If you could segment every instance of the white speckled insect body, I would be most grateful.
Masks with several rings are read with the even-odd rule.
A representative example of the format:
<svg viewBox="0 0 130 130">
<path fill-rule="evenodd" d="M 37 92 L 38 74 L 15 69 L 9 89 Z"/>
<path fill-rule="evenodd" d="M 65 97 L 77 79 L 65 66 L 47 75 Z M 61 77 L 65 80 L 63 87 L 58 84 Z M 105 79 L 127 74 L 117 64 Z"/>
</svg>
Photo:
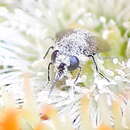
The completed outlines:
<svg viewBox="0 0 130 130">
<path fill-rule="evenodd" d="M 50 49 L 54 49 L 54 50 L 51 56 L 51 61 L 48 66 L 48 80 L 50 81 L 49 71 L 50 69 L 50 65 L 54 64 L 58 71 L 54 80 L 53 81 L 55 82 L 61 78 L 66 71 L 72 71 L 78 68 L 80 69 L 80 70 L 75 81 L 77 81 L 77 80 L 79 76 L 81 71 L 80 62 L 81 56 L 90 57 L 91 57 L 95 65 L 96 69 L 97 72 L 103 77 L 107 80 L 109 81 L 103 74 L 99 72 L 97 65 L 95 61 L 94 56 L 97 52 L 97 42 L 95 34 L 92 33 L 85 30 L 79 29 L 74 29 L 70 30 L 67 30 L 63 32 L 57 33 L 56 38 L 55 45 L 54 47 L 50 47 L 47 52 L 44 58 L 45 58 L 48 53 Z M 52 86 L 50 91 L 51 93 L 53 86 L 54 88 L 54 82 Z"/>
<path fill-rule="evenodd" d="M 57 54 L 55 62 L 57 67 L 60 63 L 61 62 L 65 63 L 68 67 L 70 63 L 69 57 L 70 58 L 72 56 L 76 56 L 79 60 L 80 61 L 82 56 L 87 57 L 85 56 L 95 55 L 96 53 L 96 42 L 95 35 L 92 33 L 85 30 L 78 29 L 75 29 L 71 30 L 67 30 L 63 32 L 58 33 L 56 39 L 54 50 L 58 50 L 58 54 Z"/>
<path fill-rule="evenodd" d="M 57 34 L 56 45 L 56 47 L 55 48 L 62 54 L 69 56 L 73 55 L 78 56 L 80 56 L 82 53 L 83 55 L 85 50 L 86 55 L 94 55 L 92 54 L 96 53 L 96 42 L 94 34 L 85 30 L 77 29 L 73 29 L 75 30 L 69 30 L 64 32 L 60 35 Z"/>
</svg>

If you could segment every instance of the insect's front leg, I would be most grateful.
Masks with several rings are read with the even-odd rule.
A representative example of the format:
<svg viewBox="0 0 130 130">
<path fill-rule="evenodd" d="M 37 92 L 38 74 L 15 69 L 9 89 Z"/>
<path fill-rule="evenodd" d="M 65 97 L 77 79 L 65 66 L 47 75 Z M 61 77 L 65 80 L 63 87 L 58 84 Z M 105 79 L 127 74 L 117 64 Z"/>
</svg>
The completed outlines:
<svg viewBox="0 0 130 130">
<path fill-rule="evenodd" d="M 48 82 L 50 82 L 50 68 L 53 64 L 51 61 L 48 65 Z"/>
<path fill-rule="evenodd" d="M 55 49 L 54 48 L 53 46 L 50 46 L 44 56 L 43 59 L 45 59 L 51 49 Z"/>
<path fill-rule="evenodd" d="M 74 83 L 75 84 L 79 77 L 81 73 L 81 67 L 79 66 L 78 65 L 79 71 L 75 80 Z"/>
<path fill-rule="evenodd" d="M 99 70 L 98 66 L 95 60 L 94 56 L 96 53 L 91 54 L 87 54 L 85 49 L 83 52 L 85 56 L 90 57 L 91 57 L 95 66 L 96 70 L 100 76 L 104 78 L 109 82 L 111 81 L 103 75 Z"/>
<path fill-rule="evenodd" d="M 101 76 L 107 80 L 109 82 L 111 81 L 103 75 L 99 70 L 97 64 L 93 55 L 89 55 L 90 58 L 91 56 L 94 63 L 96 70 L 100 76 Z"/>
</svg>

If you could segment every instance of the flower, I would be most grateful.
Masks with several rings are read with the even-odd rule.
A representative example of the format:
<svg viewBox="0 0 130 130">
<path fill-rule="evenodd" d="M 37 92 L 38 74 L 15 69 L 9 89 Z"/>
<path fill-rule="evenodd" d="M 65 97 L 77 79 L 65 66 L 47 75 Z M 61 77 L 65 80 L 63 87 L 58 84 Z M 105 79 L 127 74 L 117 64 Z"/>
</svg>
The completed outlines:
<svg viewBox="0 0 130 130">
<path fill-rule="evenodd" d="M 3 127 L 7 126 L 13 129 L 13 122 L 12 126 L 3 124 L 10 123 L 7 118 L 10 117 L 10 113 L 14 115 L 14 129 L 18 129 L 23 125 L 23 129 L 29 128 L 31 127 L 36 130 L 43 129 L 49 129 L 50 127 L 40 120 L 51 119 L 54 126 L 58 129 L 87 129 L 91 130 L 95 128 L 100 130 L 113 129 L 119 130 L 130 128 L 129 123 L 129 116 L 130 68 L 130 42 L 129 38 L 130 30 L 129 31 L 130 23 L 130 4 L 128 0 L 105 0 L 75 0 L 74 2 L 67 0 L 60 1 L 56 0 L 50 0 L 46 1 L 38 0 L 21 0 L 23 1 L 15 0 L 5 0 L 0 2 L 0 79 L 0 87 L 1 85 L 0 94 L 1 95 L 0 102 L 3 111 L 5 106 L 9 107 L 5 113 L 5 117 L 0 122 L 0 129 L 10 129 Z M 100 53 L 95 57 L 98 65 L 102 71 L 110 80 L 110 83 L 100 77 L 94 70 L 92 61 L 88 60 L 82 68 L 82 73 L 76 85 L 74 84 L 73 79 L 78 71 L 68 74 L 68 78 L 58 82 L 51 95 L 48 99 L 49 86 L 47 83 L 47 67 L 46 67 L 50 60 L 49 56 L 43 61 L 43 57 L 48 47 L 54 44 L 55 34 L 60 31 L 69 28 L 83 28 L 96 33 L 100 38 L 98 38 L 100 50 L 105 51 Z M 65 122 L 69 122 L 69 126 L 64 126 L 61 119 L 65 119 Z M 39 115 L 41 107 L 44 113 L 41 117 Z M 22 124 L 19 124 L 19 119 L 23 119 Z M 29 76 L 25 74 L 29 72 Z M 50 104 L 47 106 L 43 104 Z M 22 112 L 18 113 L 20 109 Z M 49 115 L 50 112 L 53 115 Z"/>
</svg>

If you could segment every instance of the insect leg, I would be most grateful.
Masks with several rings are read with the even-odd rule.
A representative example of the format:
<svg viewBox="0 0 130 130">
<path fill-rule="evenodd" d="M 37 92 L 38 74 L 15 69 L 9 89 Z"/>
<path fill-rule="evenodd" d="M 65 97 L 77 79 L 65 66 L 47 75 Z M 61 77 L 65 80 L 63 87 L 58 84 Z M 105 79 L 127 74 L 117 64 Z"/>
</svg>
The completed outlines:
<svg viewBox="0 0 130 130">
<path fill-rule="evenodd" d="M 52 82 L 48 96 L 49 98 L 51 94 L 54 87 L 55 87 L 56 83 L 62 75 L 63 73 L 63 71 L 59 71 L 56 75 L 54 80 Z"/>
<path fill-rule="evenodd" d="M 49 47 L 44 57 L 42 58 L 45 59 L 48 54 L 50 50 L 50 49 L 54 49 L 54 47 L 53 46 Z"/>
<path fill-rule="evenodd" d="M 100 72 L 99 71 L 97 64 L 93 55 L 89 55 L 91 56 L 95 66 L 96 70 L 98 73 L 100 75 L 104 78 L 109 82 L 111 81 L 107 78 Z"/>
<path fill-rule="evenodd" d="M 81 71 L 81 67 L 79 66 L 78 65 L 79 71 L 75 80 L 74 82 L 75 84 L 78 79 L 80 75 Z"/>
<path fill-rule="evenodd" d="M 48 98 L 49 98 L 51 94 L 54 87 L 54 84 L 51 85 L 53 86 L 51 86 L 49 91 Z"/>
<path fill-rule="evenodd" d="M 48 66 L 48 81 L 50 81 L 50 68 L 53 63 L 51 61 Z"/>
</svg>

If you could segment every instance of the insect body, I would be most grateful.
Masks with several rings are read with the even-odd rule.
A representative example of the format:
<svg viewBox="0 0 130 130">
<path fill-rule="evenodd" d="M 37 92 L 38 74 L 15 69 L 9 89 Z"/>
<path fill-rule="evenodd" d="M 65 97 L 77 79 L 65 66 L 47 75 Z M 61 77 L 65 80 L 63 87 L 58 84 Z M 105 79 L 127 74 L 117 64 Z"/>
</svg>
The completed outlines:
<svg viewBox="0 0 130 130">
<path fill-rule="evenodd" d="M 56 68 L 58 69 L 58 73 L 56 75 L 54 82 L 55 82 L 60 79 L 60 78 L 65 72 L 66 71 L 72 71 L 78 68 L 80 70 L 75 81 L 77 80 L 80 74 L 81 69 L 80 64 L 80 57 L 83 56 L 87 57 L 91 57 L 93 61 L 96 68 L 96 71 L 103 77 L 109 81 L 102 73 L 100 73 L 94 58 L 94 56 L 98 51 L 97 40 L 96 36 L 92 33 L 85 30 L 79 29 L 73 29 L 71 30 L 67 30 L 63 32 L 58 33 L 56 36 L 55 47 L 50 47 L 47 52 L 44 58 L 46 57 L 50 49 L 54 49 L 54 50 L 51 56 L 51 61 L 48 66 L 48 79 L 50 82 L 50 75 L 49 77 L 50 71 L 50 65 L 55 64 Z"/>
</svg>

